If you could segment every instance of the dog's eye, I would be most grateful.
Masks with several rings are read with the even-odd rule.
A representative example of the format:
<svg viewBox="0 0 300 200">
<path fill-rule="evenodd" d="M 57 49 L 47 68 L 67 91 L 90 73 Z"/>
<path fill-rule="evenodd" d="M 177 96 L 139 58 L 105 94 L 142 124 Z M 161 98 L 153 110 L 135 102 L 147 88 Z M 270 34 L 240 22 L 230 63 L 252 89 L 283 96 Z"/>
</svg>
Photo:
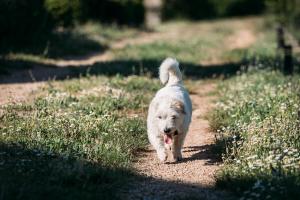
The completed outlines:
<svg viewBox="0 0 300 200">
<path fill-rule="evenodd" d="M 163 116 L 158 116 L 159 119 L 163 118 L 161 117 Z"/>
<path fill-rule="evenodd" d="M 176 119 L 176 116 L 171 116 L 171 119 Z"/>
</svg>

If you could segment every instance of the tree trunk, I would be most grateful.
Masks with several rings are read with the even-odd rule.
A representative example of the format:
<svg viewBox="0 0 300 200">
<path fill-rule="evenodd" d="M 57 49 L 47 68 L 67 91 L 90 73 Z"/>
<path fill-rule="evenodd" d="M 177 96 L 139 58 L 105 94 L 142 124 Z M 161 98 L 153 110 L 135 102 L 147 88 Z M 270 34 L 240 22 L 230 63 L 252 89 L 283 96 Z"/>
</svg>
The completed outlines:
<svg viewBox="0 0 300 200">
<path fill-rule="evenodd" d="M 145 14 L 145 24 L 146 28 L 151 30 L 155 28 L 155 27 L 161 23 L 161 16 L 162 0 L 144 0 Z"/>
</svg>

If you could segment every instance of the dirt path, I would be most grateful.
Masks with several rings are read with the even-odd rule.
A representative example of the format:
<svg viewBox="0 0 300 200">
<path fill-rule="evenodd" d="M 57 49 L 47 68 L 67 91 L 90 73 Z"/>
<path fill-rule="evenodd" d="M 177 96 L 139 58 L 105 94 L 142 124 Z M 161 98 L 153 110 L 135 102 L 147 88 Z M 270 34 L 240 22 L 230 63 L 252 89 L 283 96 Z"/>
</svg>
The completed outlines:
<svg viewBox="0 0 300 200">
<path fill-rule="evenodd" d="M 229 50 L 238 49 L 243 49 L 248 47 L 255 42 L 256 38 L 252 31 L 251 31 L 248 29 L 244 29 L 237 31 L 237 32 L 228 38 L 227 39 L 225 42 L 226 45 Z"/>
<path fill-rule="evenodd" d="M 35 95 L 34 96 L 35 91 L 39 89 L 45 83 L 17 83 L 15 84 L 10 84 L 0 85 L 0 106 L 8 103 L 13 104 L 26 101 L 33 99 Z"/>
<path fill-rule="evenodd" d="M 61 76 L 66 76 L 70 74 L 70 70 L 67 68 L 63 68 L 59 69 L 52 67 L 44 67 L 35 65 L 31 68 L 26 70 L 21 70 L 14 73 L 9 76 L 0 76 L 0 106 L 9 103 L 16 103 L 34 99 L 36 91 L 40 88 L 44 86 L 49 77 L 53 80 Z"/>
<path fill-rule="evenodd" d="M 222 44 L 220 44 L 219 48 L 216 48 L 213 53 L 210 54 L 215 55 L 210 58 L 211 59 L 206 60 L 202 60 L 200 63 L 203 65 L 214 65 L 223 64 L 225 61 L 221 58 L 220 60 L 220 52 L 225 51 L 229 52 L 236 49 L 245 49 L 249 47 L 253 44 L 254 44 L 257 38 L 253 30 L 249 29 L 244 24 L 240 29 L 236 31 L 228 37 L 224 39 L 224 40 Z"/>
<path fill-rule="evenodd" d="M 184 144 L 183 153 L 183 160 L 178 163 L 174 163 L 170 162 L 166 164 L 160 163 L 155 152 L 151 146 L 144 153 L 143 151 L 134 165 L 135 170 L 141 175 L 150 178 L 140 182 L 135 183 L 134 189 L 129 191 L 127 198 L 130 199 L 173 199 L 179 197 L 189 197 L 194 196 L 198 199 L 223 199 L 227 196 L 224 192 L 216 191 L 214 189 L 215 181 L 214 176 L 221 163 L 217 161 L 217 159 L 210 149 L 214 143 L 214 134 L 210 131 L 208 121 L 204 117 L 213 107 L 212 99 L 216 98 L 208 94 L 215 89 L 215 84 L 207 83 L 203 85 L 200 85 L 196 94 L 191 95 L 194 109 L 193 111 L 192 122 Z"/>
</svg>

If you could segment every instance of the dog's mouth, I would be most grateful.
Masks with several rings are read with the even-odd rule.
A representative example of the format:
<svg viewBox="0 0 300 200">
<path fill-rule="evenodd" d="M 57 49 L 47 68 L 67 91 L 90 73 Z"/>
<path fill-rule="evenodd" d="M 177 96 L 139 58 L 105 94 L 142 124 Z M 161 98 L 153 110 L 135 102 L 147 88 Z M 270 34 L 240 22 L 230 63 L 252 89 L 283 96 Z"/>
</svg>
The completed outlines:
<svg viewBox="0 0 300 200">
<path fill-rule="evenodd" d="M 178 135 L 178 131 L 177 130 L 172 133 L 170 134 L 164 134 L 164 140 L 165 144 L 172 144 L 173 140 L 173 136 L 174 136 Z"/>
<path fill-rule="evenodd" d="M 165 144 L 172 144 L 172 138 L 173 140 L 172 135 L 166 134 L 165 134 L 164 135 L 164 140 Z"/>
</svg>

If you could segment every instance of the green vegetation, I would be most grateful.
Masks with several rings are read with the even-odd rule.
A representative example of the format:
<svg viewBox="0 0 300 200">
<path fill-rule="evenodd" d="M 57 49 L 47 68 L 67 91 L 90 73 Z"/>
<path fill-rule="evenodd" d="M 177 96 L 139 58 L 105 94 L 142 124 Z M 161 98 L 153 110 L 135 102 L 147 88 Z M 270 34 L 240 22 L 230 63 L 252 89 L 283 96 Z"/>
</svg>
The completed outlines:
<svg viewBox="0 0 300 200">
<path fill-rule="evenodd" d="M 43 65 L 46 61 L 73 58 L 77 56 L 85 56 L 91 54 L 96 51 L 99 53 L 106 51 L 111 51 L 116 60 L 121 62 L 112 64 L 104 63 L 99 64 L 106 73 L 111 70 L 114 75 L 117 69 L 110 69 L 118 66 L 118 72 L 131 70 L 133 66 L 138 67 L 141 65 L 146 68 L 146 72 L 155 70 L 161 60 L 168 56 L 173 56 L 180 60 L 183 67 L 188 66 L 192 66 L 184 69 L 189 75 L 191 70 L 201 76 L 207 74 L 211 75 L 222 69 L 203 68 L 203 72 L 196 72 L 199 67 L 199 62 L 206 61 L 217 61 L 217 63 L 225 62 L 226 64 L 235 65 L 243 60 L 245 50 L 227 49 L 228 42 L 227 38 L 231 36 L 236 31 L 229 28 L 232 23 L 237 24 L 237 28 L 242 25 L 235 18 L 228 20 L 221 20 L 207 21 L 199 23 L 183 21 L 166 23 L 157 28 L 157 33 L 145 35 L 146 33 L 135 28 L 103 25 L 91 22 L 81 25 L 77 25 L 72 28 L 57 30 L 52 36 L 38 42 L 34 45 L 21 48 L 11 47 L 7 45 L 5 51 L 7 53 L 0 57 L 0 73 L 9 73 L 10 69 L 15 69 L 28 68 L 34 63 Z M 252 28 L 254 32 L 258 31 L 262 25 L 261 19 L 253 17 L 245 21 Z M 137 38 L 137 44 L 125 44 L 124 48 L 111 48 L 120 41 Z M 98 73 L 100 66 L 92 67 L 92 72 Z M 154 36 L 161 33 L 160 40 Z M 231 68 L 230 66 L 224 69 L 225 71 Z M 149 66 L 153 68 L 147 70 Z M 189 31 L 184 34 L 185 30 Z M 85 74 L 85 71 L 80 72 Z M 243 53 L 236 53 L 240 51 Z"/>
<path fill-rule="evenodd" d="M 157 59 L 162 60 L 167 56 L 171 56 L 175 57 L 183 62 L 187 62 L 196 63 L 202 60 L 207 60 L 214 56 L 219 56 L 217 55 L 212 55 L 211 51 L 215 50 L 220 43 L 225 42 L 222 40 L 232 32 L 225 27 L 220 27 L 216 32 L 212 31 L 210 35 L 204 35 L 204 32 L 198 34 L 191 38 L 186 36 L 179 39 L 172 40 L 167 38 L 147 44 L 137 45 L 129 45 L 122 49 L 114 51 L 115 57 L 123 59 L 137 59 L 141 58 L 148 59 Z M 197 29 L 193 31 L 196 34 Z"/>
<path fill-rule="evenodd" d="M 128 170 L 134 154 L 138 149 L 144 148 L 147 143 L 145 123 L 145 115 L 148 102 L 153 93 L 160 87 L 157 81 L 150 80 L 146 77 L 125 77 L 117 76 L 111 79 L 89 76 L 87 78 L 75 79 L 62 82 L 49 82 L 49 86 L 45 88 L 42 95 L 31 103 L 27 103 L 3 106 L 0 127 L 0 155 L 1 159 L 0 172 L 2 178 L 0 192 L 5 199 L 12 198 L 11 193 L 16 197 L 33 199 L 48 198 L 69 199 L 81 197 L 85 199 L 104 198 L 116 198 L 116 188 L 121 188 L 125 181 L 133 175 Z M 141 87 L 148 84 L 150 87 Z"/>
<path fill-rule="evenodd" d="M 217 176 L 217 182 L 219 186 L 233 190 L 244 197 L 244 199 L 252 198 L 257 199 L 295 199 L 299 196 L 300 178 L 299 174 L 300 170 L 299 166 L 300 158 L 299 116 L 298 115 L 300 101 L 299 96 L 300 89 L 299 74 L 292 77 L 286 77 L 277 71 L 252 69 L 249 72 L 228 80 L 221 84 L 219 89 L 220 99 L 215 110 L 210 118 L 212 128 L 218 132 L 217 136 L 220 144 L 224 144 L 224 165 Z"/>
<path fill-rule="evenodd" d="M 157 67 L 166 56 L 175 56 L 180 62 L 185 78 L 185 82 L 191 93 L 200 83 L 202 78 L 221 77 L 227 78 L 236 74 L 241 65 L 255 67 L 241 67 L 241 74 L 219 83 L 220 102 L 210 118 L 212 127 L 217 131 L 218 152 L 223 155 L 224 165 L 218 175 L 218 185 L 234 191 L 246 198 L 277 199 L 285 197 L 293 198 L 299 195 L 299 121 L 298 117 L 299 95 L 299 75 L 284 76 L 273 68 L 282 67 L 282 60 L 276 58 L 274 33 L 264 27 L 262 19 L 253 17 L 244 19 L 211 20 L 200 23 L 183 21 L 166 23 L 157 28 L 155 33 L 146 33 L 136 29 L 126 27 L 102 25 L 92 22 L 76 24 L 71 28 L 58 28 L 48 37 L 26 48 L 16 48 L 6 45 L 7 49 L 0 61 L 0 73 L 7 73 L 12 68 L 17 69 L 30 68 L 36 63 L 44 67 L 43 61 L 75 56 L 84 56 L 95 51 L 110 51 L 113 56 L 112 60 L 95 64 L 91 66 L 69 67 L 69 75 L 77 78 L 49 82 L 32 102 L 5 105 L 0 108 L 0 178 L 0 196 L 6 199 L 40 199 L 41 197 L 51 199 L 116 199 L 121 192 L 115 188 L 123 189 L 130 179 L 139 177 L 131 171 L 131 165 L 136 152 L 147 145 L 145 120 L 147 107 L 150 99 L 160 87 L 157 77 Z M 234 46 L 232 41 L 241 31 L 247 29 L 255 39 L 244 47 Z M 111 47 L 120 41 L 131 37 L 132 42 L 119 49 Z M 58 76 L 61 68 L 56 68 Z"/>
<path fill-rule="evenodd" d="M 84 34 L 78 34 L 68 31 L 60 31 L 84 24 L 91 21 L 94 22 L 109 23 L 109 25 L 120 25 L 142 27 L 145 11 L 143 4 L 143 0 L 105 0 L 101 1 L 93 0 L 29 0 L 25 2 L 14 0 L 4 0 L 0 2 L 0 9 L 1 13 L 0 20 L 0 54 L 15 53 L 26 53 L 55 58 L 69 56 L 75 56 L 106 49 L 106 44 L 90 38 Z M 163 4 L 162 18 L 168 20 L 179 19 L 207 19 L 232 16 L 239 16 L 263 13 L 266 7 L 273 13 L 277 15 L 278 20 L 287 24 L 293 24 L 293 28 L 298 26 L 299 16 L 298 2 L 295 0 L 291 1 L 259 0 L 211 0 L 191 1 L 187 3 L 183 0 L 162 0 Z M 119 30 L 114 32 L 120 32 Z"/>
<path fill-rule="evenodd" d="M 165 3 L 163 9 L 163 17 L 167 19 L 174 18 L 184 18 L 196 20 L 199 19 L 215 18 L 219 17 L 238 16 L 248 15 L 259 14 L 263 12 L 265 8 L 265 0 L 203 0 L 199 1 L 195 0 L 192 0 L 187 3 L 183 0 L 178 0 L 174 1 L 170 0 L 164 0 Z"/>
<path fill-rule="evenodd" d="M 299 28 L 300 24 L 299 25 L 300 11 L 300 7 L 299 9 L 300 2 L 297 0 L 286 1 L 284 0 L 266 0 L 266 4 L 269 11 L 270 12 L 274 14 L 277 21 L 282 24 L 286 26 L 290 26 Z"/>
<path fill-rule="evenodd" d="M 81 25 L 91 21 L 105 23 L 111 25 L 115 24 L 128 26 L 141 27 L 143 26 L 145 11 L 143 4 L 143 0 L 104 0 L 100 1 L 96 0 L 27 0 L 26 2 L 15 0 L 2 0 L 0 3 L 0 9 L 1 13 L 0 20 L 0 54 L 4 54 L 18 50 L 21 51 L 25 48 L 25 52 L 30 49 L 34 52 L 39 51 L 40 54 L 47 54 L 47 50 L 56 44 L 56 40 L 62 40 L 71 38 L 68 44 L 76 49 L 86 49 L 81 46 L 77 46 L 72 34 L 68 34 L 68 37 L 63 37 L 57 36 L 57 30 L 64 28 L 71 28 L 79 24 Z M 163 3 L 162 14 L 163 19 L 169 20 L 181 18 L 182 19 L 205 19 L 232 16 L 248 15 L 262 13 L 265 8 L 265 1 L 257 0 L 211 0 L 191 1 L 187 4 L 185 1 L 181 0 L 172 1 L 168 0 L 162 0 Z M 84 35 L 80 35 L 80 39 L 86 43 L 90 43 L 89 45 L 94 50 L 99 50 L 99 46 L 91 41 L 85 39 Z M 57 46 L 65 49 L 65 46 L 58 42 Z"/>
<path fill-rule="evenodd" d="M 4 0 L 0 2 L 0 9 L 1 13 L 0 20 L 0 24 L 1 28 L 0 33 L 1 37 L 0 42 L 2 46 L 2 42 L 15 44 L 26 43 L 33 43 L 42 36 L 47 35 L 58 27 L 71 27 L 79 23 L 83 23 L 89 21 L 105 22 L 131 25 L 137 25 L 143 23 L 143 17 L 144 9 L 142 4 L 142 0 L 117 0 L 113 1 L 107 0 L 100 1 L 94 0 L 75 0 L 71 1 L 67 0 L 27 0 L 25 3 L 17 0 Z"/>
<path fill-rule="evenodd" d="M 219 20 L 203 21 L 201 24 L 193 22 L 179 21 L 169 22 L 157 27 L 157 32 L 161 33 L 160 39 L 147 42 L 140 44 L 128 45 L 121 49 L 117 49 L 113 51 L 115 57 L 122 59 L 131 59 L 136 60 L 141 58 L 151 60 L 161 60 L 168 56 L 172 56 L 175 57 L 183 62 L 190 63 L 200 63 L 203 61 L 211 61 L 219 63 L 234 63 L 239 62 L 244 59 L 242 57 L 245 55 L 240 55 L 236 56 L 236 50 L 246 51 L 246 49 L 229 49 L 230 43 L 228 38 L 236 33 L 236 30 L 229 28 L 233 23 L 236 28 L 244 26 L 234 19 L 225 20 Z M 245 23 L 249 24 L 250 29 L 255 33 L 261 31 L 262 25 L 262 19 L 253 17 L 245 21 Z M 254 21 L 255 25 L 252 24 Z"/>
</svg>

